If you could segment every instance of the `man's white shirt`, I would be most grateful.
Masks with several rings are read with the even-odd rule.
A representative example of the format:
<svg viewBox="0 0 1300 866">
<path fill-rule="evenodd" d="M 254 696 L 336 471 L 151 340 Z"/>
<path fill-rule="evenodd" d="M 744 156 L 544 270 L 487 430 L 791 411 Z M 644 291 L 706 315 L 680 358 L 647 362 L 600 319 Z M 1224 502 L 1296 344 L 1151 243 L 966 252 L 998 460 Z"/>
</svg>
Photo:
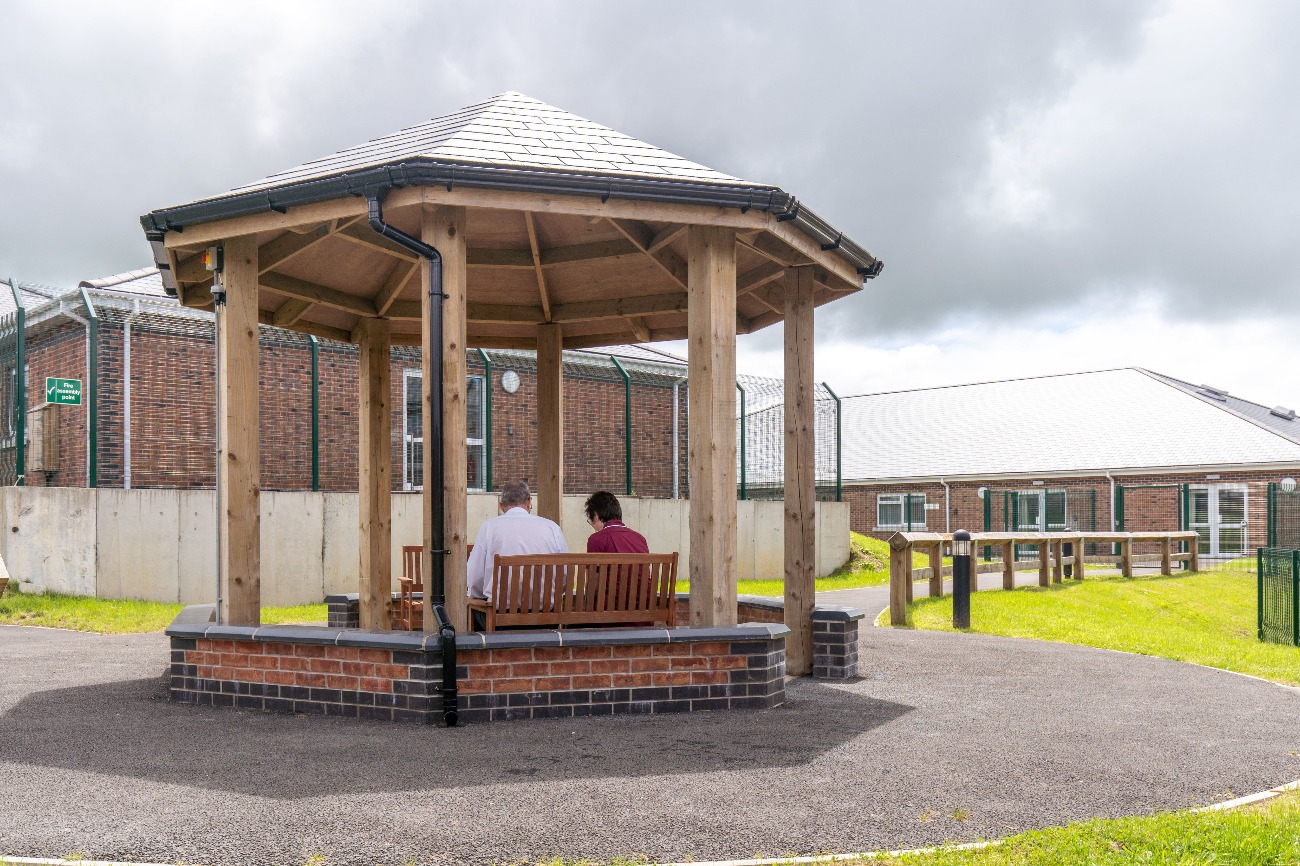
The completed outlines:
<svg viewBox="0 0 1300 866">
<path fill-rule="evenodd" d="M 479 528 L 467 566 L 467 592 L 470 597 L 491 598 L 493 560 L 495 555 L 521 555 L 568 552 L 567 543 L 559 526 L 549 519 L 531 514 L 522 507 L 513 507 L 503 514 L 486 521 Z"/>
</svg>

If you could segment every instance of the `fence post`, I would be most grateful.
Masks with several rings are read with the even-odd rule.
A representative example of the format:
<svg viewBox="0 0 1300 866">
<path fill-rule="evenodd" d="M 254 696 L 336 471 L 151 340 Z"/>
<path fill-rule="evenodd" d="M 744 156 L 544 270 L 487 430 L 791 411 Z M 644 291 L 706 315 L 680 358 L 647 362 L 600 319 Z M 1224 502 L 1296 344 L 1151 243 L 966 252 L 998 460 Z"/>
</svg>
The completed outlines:
<svg viewBox="0 0 1300 866">
<path fill-rule="evenodd" d="M 1052 581 L 1055 583 L 1063 583 L 1063 578 L 1064 564 L 1063 560 L 1064 556 L 1064 547 L 1063 540 L 1059 538 L 1054 538 L 1051 543 L 1052 553 L 1054 560 L 1052 567 Z"/>
<path fill-rule="evenodd" d="M 1051 582 L 1050 565 L 1050 543 L 1048 539 L 1043 539 L 1038 542 L 1039 564 L 1039 585 L 1043 587 L 1050 587 Z"/>
<path fill-rule="evenodd" d="M 983 507 L 983 518 L 984 522 L 983 529 L 985 533 L 991 532 L 991 504 L 992 492 L 989 488 L 985 487 L 982 499 Z M 991 561 L 991 546 L 986 544 L 983 548 L 985 562 Z"/>
<path fill-rule="evenodd" d="M 15 486 L 25 485 L 27 392 L 26 381 L 25 305 L 16 278 L 9 278 L 16 308 L 15 332 L 15 386 L 12 398 L 16 407 L 15 442 Z"/>
<path fill-rule="evenodd" d="M 747 500 L 746 467 L 746 430 L 747 426 L 746 409 L 746 391 L 737 380 L 736 387 L 739 393 L 739 410 L 740 420 L 739 443 L 739 500 Z"/>
<path fill-rule="evenodd" d="M 896 533 L 890 540 L 890 617 L 891 625 L 904 625 L 906 621 L 907 597 L 912 577 L 912 552 L 910 544 L 902 533 Z"/>
<path fill-rule="evenodd" d="M 1300 646 L 1300 550 L 1292 550 L 1292 566 L 1290 578 L 1291 582 L 1291 598 L 1292 646 Z"/>
<path fill-rule="evenodd" d="M 1015 549 L 1014 542 L 1008 541 L 1003 543 L 1002 547 L 1003 551 L 1003 590 L 1011 590 L 1015 588 L 1015 571 L 1014 567 Z"/>
<path fill-rule="evenodd" d="M 1132 538 L 1119 541 L 1120 549 L 1122 577 L 1129 578 L 1133 577 L 1132 568 Z"/>
<path fill-rule="evenodd" d="M 611 355 L 610 359 L 621 375 L 624 383 L 625 461 L 625 494 L 631 496 L 633 492 L 632 469 L 632 409 L 631 380 L 628 372 L 617 357 Z M 742 408 L 742 430 L 744 421 Z"/>
<path fill-rule="evenodd" d="M 319 462 L 319 340 L 314 336 L 308 334 L 311 372 L 310 392 L 311 408 L 311 487 L 312 491 L 320 491 Z"/>
<path fill-rule="evenodd" d="M 98 440 L 97 436 L 98 408 L 98 394 L 97 383 L 99 318 L 86 289 L 82 287 L 81 294 L 87 315 L 87 431 L 88 435 L 87 454 L 87 486 L 95 489 L 98 485 Z"/>
<path fill-rule="evenodd" d="M 835 489 L 837 502 L 842 502 L 842 405 L 841 398 L 823 381 L 822 386 L 830 395 L 835 402 L 836 410 L 835 435 L 836 439 L 836 453 L 835 457 L 836 469 L 836 476 Z"/>
<path fill-rule="evenodd" d="M 1275 530 L 1276 514 L 1275 482 L 1268 482 L 1266 500 L 1267 504 L 1266 547 L 1271 548 L 1276 547 L 1276 534 Z"/>
<path fill-rule="evenodd" d="M 485 368 L 484 385 L 484 408 L 485 424 L 484 437 L 485 491 L 491 492 L 493 488 L 493 453 L 492 422 L 492 394 L 493 390 L 492 365 L 490 358 L 484 349 L 478 348 L 478 352 Z"/>
<path fill-rule="evenodd" d="M 1161 574 L 1165 576 L 1172 576 L 1172 570 L 1171 549 L 1172 543 L 1170 537 L 1166 536 L 1161 539 Z"/>
<path fill-rule="evenodd" d="M 929 593 L 931 597 L 941 597 L 943 593 L 943 576 L 942 543 L 937 543 L 928 550 L 928 559 L 931 570 L 931 575 L 929 583 Z"/>
<path fill-rule="evenodd" d="M 1264 639 L 1263 625 L 1264 615 L 1264 563 L 1265 553 L 1264 548 L 1258 548 L 1257 553 L 1257 639 L 1261 641 Z"/>
</svg>

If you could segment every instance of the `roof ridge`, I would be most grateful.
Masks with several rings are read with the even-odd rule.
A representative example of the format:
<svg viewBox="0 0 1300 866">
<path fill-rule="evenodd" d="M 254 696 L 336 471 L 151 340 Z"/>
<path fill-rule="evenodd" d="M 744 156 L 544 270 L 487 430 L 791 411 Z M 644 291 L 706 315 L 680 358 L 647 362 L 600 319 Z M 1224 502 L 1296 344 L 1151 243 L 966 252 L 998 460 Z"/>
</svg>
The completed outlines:
<svg viewBox="0 0 1300 866">
<path fill-rule="evenodd" d="M 160 273 L 158 267 L 147 267 L 96 279 L 83 280 L 78 283 L 78 288 L 105 288 L 127 282 L 131 282 L 150 275 Z"/>
<path fill-rule="evenodd" d="M 1086 375 L 1093 375 L 1101 373 L 1118 372 L 1127 370 L 1140 371 L 1138 367 L 1116 367 L 1103 369 L 1007 378 L 1001 379 L 943 385 L 927 386 L 918 388 L 902 389 L 846 395 L 841 398 L 845 400 L 866 397 L 882 396 L 940 390 L 974 387 L 987 385 Z"/>
<path fill-rule="evenodd" d="M 1178 392 L 1236 417 L 1272 434 L 1289 443 L 1300 444 L 1296 439 L 1286 435 L 1275 427 L 1241 412 L 1230 406 L 1226 402 L 1213 399 L 1200 392 L 1201 386 L 1195 385 L 1175 377 L 1170 377 L 1141 368 L 1134 368 L 1150 377 L 1154 380 Z M 1225 393 L 1225 397 L 1256 406 L 1262 409 L 1271 411 L 1271 407 Z M 1178 382 L 1189 387 L 1185 389 L 1171 383 Z"/>
</svg>

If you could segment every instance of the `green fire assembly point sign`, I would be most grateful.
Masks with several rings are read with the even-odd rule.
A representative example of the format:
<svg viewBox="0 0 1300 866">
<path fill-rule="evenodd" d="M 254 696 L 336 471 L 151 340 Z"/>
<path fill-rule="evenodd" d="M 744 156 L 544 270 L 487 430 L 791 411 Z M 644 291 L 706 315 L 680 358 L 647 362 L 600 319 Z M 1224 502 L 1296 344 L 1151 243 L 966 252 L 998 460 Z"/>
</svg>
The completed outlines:
<svg viewBox="0 0 1300 866">
<path fill-rule="evenodd" d="M 51 404 L 80 405 L 82 401 L 82 384 L 81 380 L 48 377 L 46 381 L 46 402 Z"/>
</svg>

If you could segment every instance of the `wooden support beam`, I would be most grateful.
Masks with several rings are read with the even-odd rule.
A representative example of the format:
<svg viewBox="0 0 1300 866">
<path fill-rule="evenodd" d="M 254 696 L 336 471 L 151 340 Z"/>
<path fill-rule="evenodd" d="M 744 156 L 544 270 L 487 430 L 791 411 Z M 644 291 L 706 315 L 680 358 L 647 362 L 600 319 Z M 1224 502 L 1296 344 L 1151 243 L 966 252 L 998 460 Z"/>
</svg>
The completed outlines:
<svg viewBox="0 0 1300 866">
<path fill-rule="evenodd" d="M 648 249 L 651 252 L 656 252 L 671 243 L 683 234 L 686 231 L 687 225 L 669 225 L 654 235 L 649 242 Z"/>
<path fill-rule="evenodd" d="M 1015 555 L 1015 546 L 1013 542 L 1008 541 L 1002 545 L 1003 557 L 1003 590 L 1013 590 L 1015 586 L 1014 559 Z"/>
<path fill-rule="evenodd" d="M 537 329 L 537 513 L 558 523 L 562 521 L 562 498 L 564 487 L 564 462 L 563 447 L 564 433 L 562 352 L 563 348 L 562 326 L 558 324 L 542 324 Z"/>
<path fill-rule="evenodd" d="M 390 308 L 396 301 L 410 279 L 418 271 L 418 264 L 398 261 L 393 264 L 374 300 L 374 304 L 377 316 L 386 316 Z"/>
<path fill-rule="evenodd" d="M 496 304 L 470 304 L 468 310 L 468 319 L 473 322 L 484 323 L 516 323 L 539 324 L 544 322 L 544 311 L 539 307 L 524 305 Z"/>
<path fill-rule="evenodd" d="M 816 481 L 813 286 L 811 268 L 798 268 L 786 273 L 786 291 L 784 346 L 784 571 L 785 623 L 790 630 L 786 645 L 788 674 L 797 676 L 811 673 L 813 664 L 812 610 L 815 606 L 816 556 Z"/>
<path fill-rule="evenodd" d="M 424 467 L 433 466 L 432 449 L 438 446 L 431 433 L 433 377 L 429 362 L 435 352 L 441 353 L 443 369 L 442 451 L 444 478 L 424 477 L 424 504 L 426 593 L 432 555 L 432 491 L 441 486 L 444 496 L 444 579 L 445 609 L 451 623 L 459 632 L 468 630 L 466 555 L 467 543 L 467 455 L 466 442 L 467 396 L 466 381 L 467 307 L 466 212 L 462 206 L 425 207 L 422 215 L 421 240 L 439 250 L 442 257 L 442 289 L 447 299 L 442 302 L 443 330 L 442 345 L 437 345 L 429 329 L 430 273 L 428 262 L 421 261 L 423 318 L 422 386 L 424 401 Z M 424 604 L 424 631 L 438 631 L 432 603 Z"/>
<path fill-rule="evenodd" d="M 525 211 L 524 215 L 526 227 L 530 245 L 530 251 L 533 262 L 540 303 L 543 310 L 544 321 L 551 322 L 551 310 L 548 290 L 545 275 L 542 264 L 534 217 L 533 213 Z"/>
<path fill-rule="evenodd" d="M 737 622 L 736 521 L 736 245 L 734 229 L 694 225 L 688 227 L 688 409 L 691 420 L 688 432 L 688 466 L 691 501 L 689 525 L 690 539 L 690 620 L 692 626 L 729 626 Z"/>
<path fill-rule="evenodd" d="M 540 263 L 544 267 L 587 261 L 619 258 L 641 254 L 636 246 L 626 239 L 616 239 L 549 248 L 541 250 Z"/>
<path fill-rule="evenodd" d="M 912 580 L 912 546 L 898 533 L 890 539 L 890 625 L 901 626 L 906 624 L 908 597 Z"/>
<path fill-rule="evenodd" d="M 283 303 L 274 311 L 271 322 L 274 326 L 282 328 L 290 328 L 295 325 L 307 310 L 312 306 L 311 302 L 298 298 L 291 297 Z"/>
<path fill-rule="evenodd" d="M 576 302 L 554 305 L 551 310 L 551 320 L 557 322 L 577 322 L 651 314 L 687 311 L 688 297 L 686 293 L 674 293 L 620 298 L 608 298 L 594 301 Z"/>
<path fill-rule="evenodd" d="M 468 264 L 473 267 L 483 267 L 525 269 L 531 269 L 535 266 L 532 254 L 529 250 L 524 250 L 504 248 L 484 248 L 482 249 L 471 249 L 467 251 Z"/>
<path fill-rule="evenodd" d="M 227 302 L 216 309 L 219 330 L 217 383 L 222 411 L 218 421 L 221 449 L 218 465 L 218 519 L 221 527 L 219 557 L 221 592 L 221 622 L 226 625 L 253 626 L 260 625 L 260 522 L 258 264 L 256 238 L 247 236 L 224 241 L 224 281 Z"/>
<path fill-rule="evenodd" d="M 286 262 L 331 236 L 335 230 L 335 222 L 327 222 L 301 233 L 291 230 L 259 247 L 259 273 L 263 274 Z"/>
<path fill-rule="evenodd" d="M 769 261 L 761 264 L 747 271 L 739 276 L 737 282 L 737 294 L 742 295 L 753 291 L 783 276 L 786 269 L 780 265 Z"/>
<path fill-rule="evenodd" d="M 275 273 L 268 273 L 261 276 L 260 281 L 263 288 L 292 298 L 296 298 L 354 314 L 369 317 L 377 317 L 377 311 L 374 303 L 366 299 L 315 283 Z"/>
<path fill-rule="evenodd" d="M 1053 561 L 1052 566 L 1052 582 L 1060 584 L 1063 580 L 1064 559 L 1063 550 L 1063 540 L 1059 538 L 1053 538 L 1051 544 L 1051 553 Z"/>
<path fill-rule="evenodd" d="M 651 338 L 650 329 L 644 318 L 637 316 L 633 316 L 626 319 L 627 322 L 638 342 L 644 343 L 650 342 Z"/>
<path fill-rule="evenodd" d="M 1124 539 L 1120 541 L 1121 553 L 1121 568 L 1122 576 L 1126 578 L 1131 578 L 1133 565 L 1132 552 L 1132 543 L 1131 539 Z"/>
<path fill-rule="evenodd" d="M 1050 567 L 1050 555 L 1049 542 L 1046 540 L 1040 540 L 1037 545 L 1038 546 L 1039 566 L 1038 578 L 1040 587 L 1050 587 L 1051 582 Z"/>
<path fill-rule="evenodd" d="M 346 343 L 354 342 L 351 331 L 300 319 L 291 326 L 294 331 L 313 335 L 325 339 Z M 258 316 L 259 323 L 265 325 L 279 327 L 274 321 L 274 313 L 267 311 L 259 311 Z"/>
<path fill-rule="evenodd" d="M 679 254 L 670 248 L 662 247 L 652 251 L 651 247 L 656 237 L 653 231 L 639 221 L 609 219 L 608 222 L 613 226 L 680 287 L 686 289 L 687 271 L 686 263 Z"/>
<path fill-rule="evenodd" d="M 390 629 L 391 571 L 391 501 L 392 495 L 390 426 L 391 418 L 391 374 L 389 322 L 379 319 L 361 319 L 355 327 L 359 354 L 358 387 L 359 448 L 358 452 L 359 474 L 359 624 L 362 629 L 385 630 Z"/>
<path fill-rule="evenodd" d="M 929 593 L 931 597 L 943 597 L 944 583 L 942 549 L 942 544 L 935 544 L 928 548 L 928 561 L 931 572 L 929 583 Z M 977 588 L 972 584 L 972 592 Z"/>
<path fill-rule="evenodd" d="M 635 339 L 636 335 L 630 329 L 624 331 L 585 335 L 573 337 L 564 337 L 564 349 L 578 349 L 618 345 L 627 343 L 631 339 Z M 688 339 L 688 328 L 677 328 L 651 328 L 649 334 L 649 342 Z"/>
</svg>

